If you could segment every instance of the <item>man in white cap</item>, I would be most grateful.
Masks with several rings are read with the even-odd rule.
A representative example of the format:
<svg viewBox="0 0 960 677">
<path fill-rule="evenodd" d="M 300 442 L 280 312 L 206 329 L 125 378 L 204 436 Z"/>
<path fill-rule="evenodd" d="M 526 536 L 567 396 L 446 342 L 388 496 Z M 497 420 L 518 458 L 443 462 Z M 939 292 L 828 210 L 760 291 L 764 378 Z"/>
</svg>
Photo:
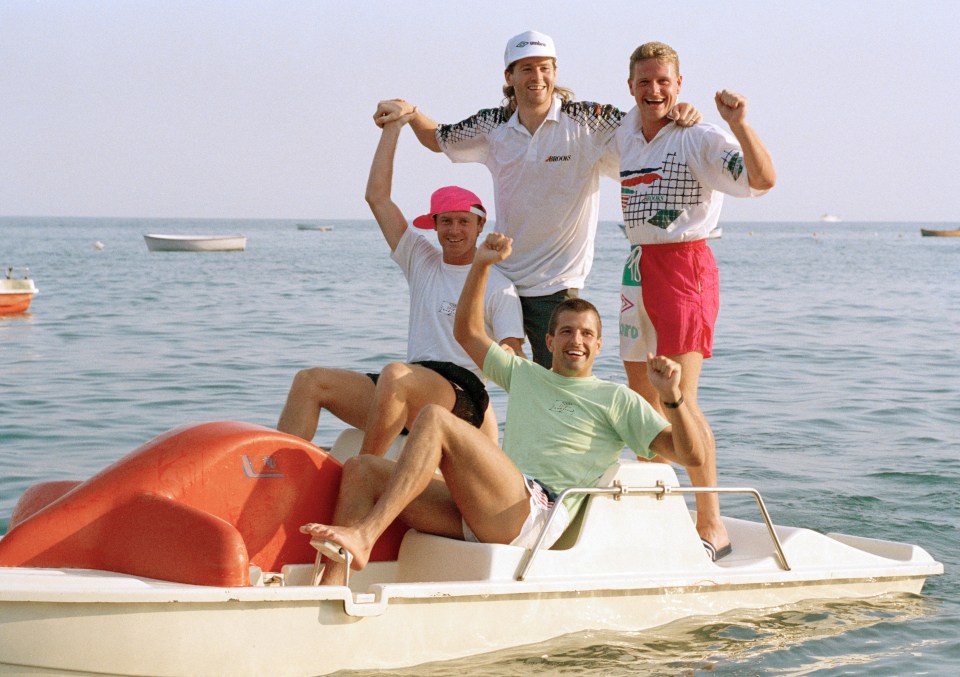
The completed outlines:
<svg viewBox="0 0 960 677">
<path fill-rule="evenodd" d="M 443 187 L 432 194 L 430 212 L 413 220 L 415 228 L 436 231 L 441 251 L 412 229 L 391 197 L 393 161 L 400 130 L 413 116 L 406 115 L 384 125 L 368 178 L 366 199 L 391 250 L 391 258 L 401 267 L 410 287 L 410 298 L 407 361 L 388 364 L 379 374 L 365 374 L 339 369 L 316 367 L 302 370 L 296 374 L 278 423 L 278 429 L 311 441 L 316 433 L 321 409 L 326 409 L 345 422 L 365 431 L 360 454 L 384 455 L 393 441 L 427 404 L 438 404 L 485 433 L 496 444 L 499 431 L 479 369 L 453 337 L 453 321 L 459 297 L 477 248 L 476 243 L 486 219 L 486 211 L 476 194 L 456 186 Z M 488 332 L 503 346 L 521 355 L 523 330 L 520 305 L 514 285 L 500 273 L 485 295 L 485 320 Z M 391 312 L 385 307 L 374 312 Z"/>
<path fill-rule="evenodd" d="M 515 284 L 521 297 L 525 329 L 535 361 L 549 368 L 552 358 L 544 343 L 551 310 L 563 299 L 578 295 L 592 266 L 596 230 L 599 213 L 599 174 L 618 179 L 618 165 L 611 139 L 623 115 L 614 106 L 572 101 L 572 91 L 556 85 L 556 51 L 551 37 L 531 30 L 510 38 L 505 48 L 505 101 L 502 107 L 482 110 L 458 124 L 440 125 L 403 100 L 381 101 L 373 119 L 379 125 L 416 111 L 410 124 L 422 145 L 436 152 L 444 152 L 454 162 L 483 162 L 492 173 L 496 211 L 495 231 L 513 238 L 513 255 L 499 267 Z M 679 124 L 694 124 L 700 117 L 695 109 L 681 105 L 677 112 Z"/>
</svg>

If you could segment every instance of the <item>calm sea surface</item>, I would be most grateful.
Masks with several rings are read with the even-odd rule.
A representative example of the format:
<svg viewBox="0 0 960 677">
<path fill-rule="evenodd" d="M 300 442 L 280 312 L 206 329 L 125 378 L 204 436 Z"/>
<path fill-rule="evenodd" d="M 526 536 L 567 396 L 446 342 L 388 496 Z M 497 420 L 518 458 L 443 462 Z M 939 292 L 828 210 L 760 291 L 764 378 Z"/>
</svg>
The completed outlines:
<svg viewBox="0 0 960 677">
<path fill-rule="evenodd" d="M 705 364 L 700 399 L 717 437 L 721 484 L 758 487 L 777 523 L 917 543 L 946 565 L 946 574 L 929 580 L 922 596 L 785 607 L 768 613 L 703 618 L 637 634 L 583 634 L 513 651 L 405 671 L 397 674 L 515 676 L 534 674 L 639 675 L 939 675 L 956 673 L 960 658 L 960 238 L 921 238 L 918 224 L 725 223 L 723 238 L 710 243 L 721 267 L 722 303 L 714 357 Z M 330 232 L 298 231 L 293 221 L 0 218 L 0 265 L 29 266 L 40 292 L 27 315 L 0 318 L 0 532 L 5 531 L 16 499 L 36 481 L 88 477 L 146 441 L 182 423 L 230 419 L 274 426 L 295 370 L 312 364 L 372 371 L 404 355 L 407 295 L 405 282 L 372 221 L 315 221 L 336 226 Z M 618 283 L 627 245 L 615 223 L 601 223 L 594 270 L 582 295 L 601 307 L 608 341 L 597 363 L 598 376 L 623 381 L 617 350 Z M 142 237 L 144 232 L 245 233 L 250 239 L 243 253 L 148 253 Z M 343 425 L 324 416 L 315 442 L 330 445 Z M 724 512 L 756 520 L 751 506 L 724 499 Z M 493 400 L 502 422 L 506 396 L 494 387 Z"/>
</svg>

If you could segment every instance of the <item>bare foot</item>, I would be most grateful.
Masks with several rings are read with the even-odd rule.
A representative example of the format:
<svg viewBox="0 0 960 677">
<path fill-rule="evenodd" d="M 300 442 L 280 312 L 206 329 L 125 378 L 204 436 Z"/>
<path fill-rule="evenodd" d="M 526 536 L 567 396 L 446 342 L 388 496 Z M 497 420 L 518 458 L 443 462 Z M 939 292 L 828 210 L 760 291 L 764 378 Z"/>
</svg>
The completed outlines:
<svg viewBox="0 0 960 677">
<path fill-rule="evenodd" d="M 300 532 L 308 535 L 312 538 L 331 541 L 339 545 L 353 556 L 351 569 L 362 570 L 368 562 L 374 543 L 366 540 L 358 529 L 351 527 L 326 525 L 314 523 L 309 523 L 300 527 Z"/>
</svg>

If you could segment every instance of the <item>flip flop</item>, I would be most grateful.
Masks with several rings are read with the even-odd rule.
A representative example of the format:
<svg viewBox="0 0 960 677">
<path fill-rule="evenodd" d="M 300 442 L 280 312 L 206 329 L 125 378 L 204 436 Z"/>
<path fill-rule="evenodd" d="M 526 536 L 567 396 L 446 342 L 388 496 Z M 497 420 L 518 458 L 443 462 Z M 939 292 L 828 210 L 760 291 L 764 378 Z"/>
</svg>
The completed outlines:
<svg viewBox="0 0 960 677">
<path fill-rule="evenodd" d="M 310 540 L 310 545 L 315 548 L 318 552 L 315 562 L 313 579 L 314 585 L 318 585 L 322 563 L 322 557 L 326 557 L 332 561 L 339 562 L 345 564 L 344 586 L 348 586 L 353 557 L 351 553 L 342 546 L 332 541 L 314 538 Z"/>
<path fill-rule="evenodd" d="M 732 545 L 728 544 L 718 550 L 713 544 L 705 539 L 701 538 L 703 546 L 712 562 L 715 562 L 731 554 L 732 552 Z"/>
</svg>

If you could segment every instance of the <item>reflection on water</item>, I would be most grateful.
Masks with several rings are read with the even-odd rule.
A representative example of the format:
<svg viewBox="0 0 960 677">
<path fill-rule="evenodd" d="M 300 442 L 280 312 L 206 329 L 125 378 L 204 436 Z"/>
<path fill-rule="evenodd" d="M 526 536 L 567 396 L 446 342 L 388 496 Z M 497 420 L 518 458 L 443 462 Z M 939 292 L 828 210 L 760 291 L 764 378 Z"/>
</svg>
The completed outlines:
<svg viewBox="0 0 960 677">
<path fill-rule="evenodd" d="M 902 656 L 904 652 L 920 652 L 944 640 L 893 640 L 896 624 L 921 619 L 936 612 L 937 603 L 912 595 L 899 595 L 852 602 L 805 602 L 765 613 L 732 612 L 715 618 L 694 617 L 640 633 L 592 632 L 472 658 L 420 666 L 410 669 L 375 673 L 407 677 L 513 676 L 571 674 L 590 676 L 629 675 L 699 675 L 718 672 L 724 675 L 795 675 L 826 674 L 825 669 L 847 675 L 846 668 L 854 668 L 853 674 L 877 674 L 874 669 L 890 656 Z M 368 672 L 345 672 L 337 674 L 355 676 L 373 674 Z"/>
</svg>

